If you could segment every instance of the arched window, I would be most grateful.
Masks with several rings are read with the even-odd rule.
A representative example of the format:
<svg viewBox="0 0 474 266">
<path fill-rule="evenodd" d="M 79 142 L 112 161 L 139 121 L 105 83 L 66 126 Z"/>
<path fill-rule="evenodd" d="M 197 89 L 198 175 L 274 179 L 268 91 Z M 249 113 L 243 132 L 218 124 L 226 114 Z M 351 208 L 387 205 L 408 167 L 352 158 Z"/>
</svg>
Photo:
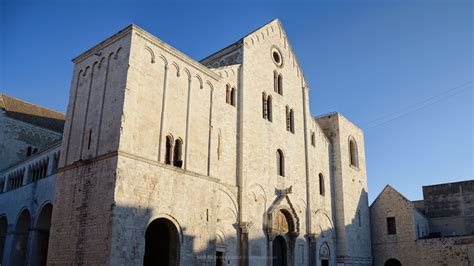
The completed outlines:
<svg viewBox="0 0 474 266">
<path fill-rule="evenodd" d="M 271 95 L 268 95 L 267 102 L 267 117 L 268 121 L 272 122 L 272 99 Z"/>
<path fill-rule="evenodd" d="M 28 146 L 27 151 L 27 157 L 28 157 L 32 155 L 32 147 L 30 146 Z"/>
<path fill-rule="evenodd" d="M 315 132 L 311 132 L 311 145 L 314 146 L 315 146 Z"/>
<path fill-rule="evenodd" d="M 227 84 L 226 87 L 226 103 L 229 104 L 230 104 L 231 100 L 230 101 L 231 97 L 231 90 L 230 85 Z"/>
<path fill-rule="evenodd" d="M 319 175 L 319 192 L 321 196 L 325 196 L 325 187 L 324 178 L 321 172 Z"/>
<path fill-rule="evenodd" d="M 181 168 L 183 164 L 182 157 L 182 142 L 180 139 L 176 139 L 174 147 L 174 152 L 173 150 L 174 155 L 173 160 L 173 165 L 177 167 Z"/>
<path fill-rule="evenodd" d="M 283 78 L 281 74 L 279 74 L 277 80 L 277 92 L 281 95 L 283 95 Z"/>
<path fill-rule="evenodd" d="M 165 164 L 171 165 L 171 157 L 173 140 L 171 136 L 167 136 L 166 139 L 166 143 L 165 160 Z"/>
<path fill-rule="evenodd" d="M 291 129 L 290 124 L 291 126 L 290 117 L 290 110 L 289 106 L 286 106 L 286 127 L 287 131 L 290 131 Z"/>
<path fill-rule="evenodd" d="M 262 92 L 262 115 L 264 119 L 268 119 L 267 118 L 268 113 L 267 96 L 265 92 Z"/>
<path fill-rule="evenodd" d="M 294 122 L 294 113 L 293 109 L 290 109 L 290 131 L 293 133 L 295 133 Z"/>
<path fill-rule="evenodd" d="M 231 88 L 230 99 L 230 103 L 232 106 L 236 106 L 236 94 L 235 96 L 236 91 L 234 87 Z"/>
<path fill-rule="evenodd" d="M 273 73 L 274 73 L 274 91 L 278 93 L 278 74 L 275 70 Z"/>
<path fill-rule="evenodd" d="M 274 78 L 274 91 L 279 94 L 282 95 L 283 95 L 283 78 L 282 74 L 279 74 L 276 70 L 272 73 L 274 73 L 273 80 Z"/>
<path fill-rule="evenodd" d="M 349 143 L 349 147 L 350 165 L 354 166 L 355 167 L 359 167 L 358 160 L 358 153 L 357 144 L 354 138 L 350 138 Z"/>
<path fill-rule="evenodd" d="M 277 152 L 277 171 L 279 176 L 285 176 L 284 161 L 284 155 L 282 151 L 283 150 L 278 149 Z"/>
</svg>

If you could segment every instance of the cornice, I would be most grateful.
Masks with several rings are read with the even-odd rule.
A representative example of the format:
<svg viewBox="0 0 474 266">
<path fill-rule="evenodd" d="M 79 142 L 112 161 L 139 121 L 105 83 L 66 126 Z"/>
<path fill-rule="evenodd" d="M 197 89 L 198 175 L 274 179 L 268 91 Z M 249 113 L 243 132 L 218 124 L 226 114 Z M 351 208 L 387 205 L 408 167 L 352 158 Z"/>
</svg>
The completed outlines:
<svg viewBox="0 0 474 266">
<path fill-rule="evenodd" d="M 221 77 L 202 64 L 198 62 L 181 52 L 175 48 L 169 45 L 155 36 L 135 25 L 131 25 L 136 35 L 146 40 L 154 45 L 159 48 L 169 53 L 199 71 L 200 71 L 216 81 L 220 80 Z"/>
<path fill-rule="evenodd" d="M 94 54 L 98 51 L 103 49 L 108 46 L 125 36 L 132 31 L 132 29 L 136 28 L 135 24 L 131 24 L 103 41 L 91 48 L 74 58 L 71 60 L 76 64 L 77 64 L 81 62 L 85 59 Z"/>
</svg>

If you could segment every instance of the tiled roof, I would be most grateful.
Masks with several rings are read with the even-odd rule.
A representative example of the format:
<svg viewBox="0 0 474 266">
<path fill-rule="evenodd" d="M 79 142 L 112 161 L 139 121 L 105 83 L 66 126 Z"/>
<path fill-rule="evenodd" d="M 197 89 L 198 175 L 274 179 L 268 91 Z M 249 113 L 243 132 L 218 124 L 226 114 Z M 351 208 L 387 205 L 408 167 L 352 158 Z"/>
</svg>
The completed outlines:
<svg viewBox="0 0 474 266">
<path fill-rule="evenodd" d="M 0 109 L 3 109 L 8 117 L 15 119 L 38 126 L 44 128 L 58 132 L 62 132 L 63 130 L 65 119 L 65 114 L 49 109 L 27 102 L 0 93 Z"/>
</svg>

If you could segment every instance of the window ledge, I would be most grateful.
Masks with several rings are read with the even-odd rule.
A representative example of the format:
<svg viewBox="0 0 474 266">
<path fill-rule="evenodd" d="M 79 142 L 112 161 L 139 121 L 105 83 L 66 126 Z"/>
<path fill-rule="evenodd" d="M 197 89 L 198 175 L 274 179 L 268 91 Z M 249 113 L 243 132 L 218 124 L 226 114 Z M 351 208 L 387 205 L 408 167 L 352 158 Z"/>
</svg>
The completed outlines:
<svg viewBox="0 0 474 266">
<path fill-rule="evenodd" d="M 360 171 L 360 168 L 354 165 L 350 164 L 349 167 L 356 171 Z"/>
</svg>

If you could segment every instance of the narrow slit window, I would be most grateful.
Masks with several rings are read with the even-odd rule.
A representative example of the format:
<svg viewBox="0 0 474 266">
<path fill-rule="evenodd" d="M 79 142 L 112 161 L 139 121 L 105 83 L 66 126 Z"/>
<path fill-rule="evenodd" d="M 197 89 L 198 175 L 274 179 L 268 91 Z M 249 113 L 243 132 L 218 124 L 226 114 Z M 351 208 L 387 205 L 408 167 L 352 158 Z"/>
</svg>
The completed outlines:
<svg viewBox="0 0 474 266">
<path fill-rule="evenodd" d="M 319 175 L 319 192 L 321 196 L 325 196 L 325 188 L 324 177 L 321 172 Z"/>
<path fill-rule="evenodd" d="M 290 129 L 291 133 L 295 133 L 294 120 L 294 113 L 293 109 L 290 109 Z"/>
<path fill-rule="evenodd" d="M 236 92 L 236 91 L 234 87 L 231 89 L 230 98 L 230 104 L 235 107 L 236 105 L 236 98 L 235 100 L 236 94 L 235 96 Z"/>
<path fill-rule="evenodd" d="M 285 168 L 284 155 L 282 151 L 283 150 L 278 149 L 277 152 L 277 167 L 278 175 L 284 177 L 285 175 Z"/>
<path fill-rule="evenodd" d="M 279 73 L 277 80 L 277 93 L 280 93 L 278 94 L 283 95 L 283 76 L 280 74 Z"/>
<path fill-rule="evenodd" d="M 175 142 L 174 149 L 173 154 L 174 152 L 173 165 L 173 166 L 181 168 L 183 164 L 182 157 L 182 141 L 179 139 L 178 138 Z"/>
<path fill-rule="evenodd" d="M 172 144 L 173 142 L 171 137 L 169 136 L 166 137 L 165 160 L 165 164 L 171 165 L 171 160 Z"/>
<path fill-rule="evenodd" d="M 267 117 L 268 121 L 272 122 L 272 99 L 271 95 L 268 95 L 267 102 Z"/>
<path fill-rule="evenodd" d="M 90 149 L 91 145 L 92 130 L 91 128 L 89 132 L 88 143 L 88 151 Z"/>
</svg>

